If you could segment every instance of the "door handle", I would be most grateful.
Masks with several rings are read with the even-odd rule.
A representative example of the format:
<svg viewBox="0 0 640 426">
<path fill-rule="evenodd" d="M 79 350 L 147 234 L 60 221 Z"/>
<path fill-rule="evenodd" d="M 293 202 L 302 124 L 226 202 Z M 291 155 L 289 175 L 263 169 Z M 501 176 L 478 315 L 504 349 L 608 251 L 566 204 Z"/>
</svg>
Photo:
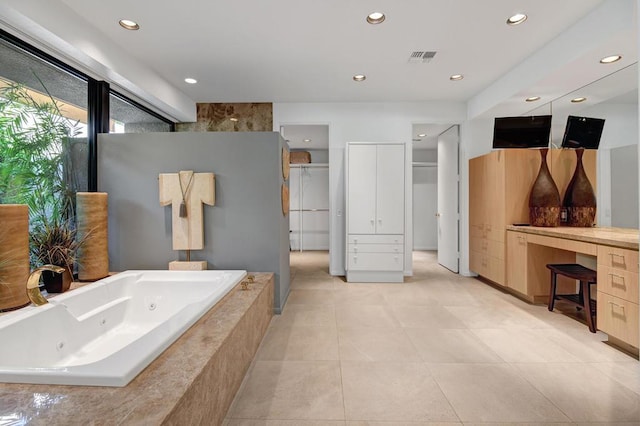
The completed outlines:
<svg viewBox="0 0 640 426">
<path fill-rule="evenodd" d="M 440 217 L 440 215 L 441 214 L 437 213 L 436 212 L 435 217 Z"/>
</svg>

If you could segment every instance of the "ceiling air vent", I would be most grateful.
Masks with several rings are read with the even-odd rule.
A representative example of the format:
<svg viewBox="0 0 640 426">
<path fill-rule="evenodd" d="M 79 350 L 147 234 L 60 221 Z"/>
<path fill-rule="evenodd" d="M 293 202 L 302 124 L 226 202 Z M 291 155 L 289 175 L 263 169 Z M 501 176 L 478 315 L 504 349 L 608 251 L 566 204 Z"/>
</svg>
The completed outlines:
<svg viewBox="0 0 640 426">
<path fill-rule="evenodd" d="M 427 63 L 431 61 L 434 57 L 436 55 L 436 51 L 415 51 L 411 53 L 411 54 L 408 61 L 410 63 Z"/>
</svg>

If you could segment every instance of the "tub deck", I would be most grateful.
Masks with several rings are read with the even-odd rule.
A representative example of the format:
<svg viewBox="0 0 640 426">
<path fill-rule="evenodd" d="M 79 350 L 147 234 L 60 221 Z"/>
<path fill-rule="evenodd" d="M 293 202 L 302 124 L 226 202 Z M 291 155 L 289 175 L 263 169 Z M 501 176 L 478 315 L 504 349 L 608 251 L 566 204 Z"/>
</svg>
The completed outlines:
<svg viewBox="0 0 640 426">
<path fill-rule="evenodd" d="M 221 424 L 263 337 L 273 313 L 273 297 L 274 273 L 253 273 L 256 279 L 248 291 L 242 291 L 238 285 L 133 380 L 124 388 L 14 384 L 0 384 L 0 421 L 25 419 L 30 425 L 104 424 L 143 425 L 174 424 Z M 46 323 L 36 332 L 46 333 Z"/>
</svg>

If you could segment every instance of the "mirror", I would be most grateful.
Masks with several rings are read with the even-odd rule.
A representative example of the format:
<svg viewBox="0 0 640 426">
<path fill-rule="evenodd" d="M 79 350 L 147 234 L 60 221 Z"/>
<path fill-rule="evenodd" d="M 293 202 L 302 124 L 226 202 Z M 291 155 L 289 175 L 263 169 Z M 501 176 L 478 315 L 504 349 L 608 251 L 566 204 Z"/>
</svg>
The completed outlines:
<svg viewBox="0 0 640 426">
<path fill-rule="evenodd" d="M 637 229 L 639 224 L 638 151 L 638 65 L 634 63 L 622 69 L 528 112 L 523 115 L 535 115 L 552 114 L 551 143 L 553 147 L 560 147 L 569 115 L 606 119 L 598 151 L 597 189 L 597 199 L 598 205 L 597 222 L 599 226 L 611 226 Z M 586 99 L 581 102 L 576 102 L 582 98 Z"/>
</svg>

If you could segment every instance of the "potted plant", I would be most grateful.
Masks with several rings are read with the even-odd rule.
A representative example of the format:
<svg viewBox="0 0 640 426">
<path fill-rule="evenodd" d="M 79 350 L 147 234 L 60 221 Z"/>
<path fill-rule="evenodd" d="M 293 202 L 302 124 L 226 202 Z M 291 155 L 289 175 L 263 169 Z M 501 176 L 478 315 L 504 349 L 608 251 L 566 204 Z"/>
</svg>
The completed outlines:
<svg viewBox="0 0 640 426">
<path fill-rule="evenodd" d="M 76 262 L 78 249 L 85 243 L 86 237 L 82 239 L 77 239 L 77 230 L 71 226 L 70 220 L 61 220 L 54 218 L 53 220 L 40 226 L 31 232 L 31 249 L 32 263 L 38 265 L 51 264 L 65 268 L 64 274 L 59 274 L 49 271 L 43 271 L 42 275 L 45 288 L 48 293 L 60 293 L 68 290 L 73 279 L 73 269 Z"/>
</svg>

